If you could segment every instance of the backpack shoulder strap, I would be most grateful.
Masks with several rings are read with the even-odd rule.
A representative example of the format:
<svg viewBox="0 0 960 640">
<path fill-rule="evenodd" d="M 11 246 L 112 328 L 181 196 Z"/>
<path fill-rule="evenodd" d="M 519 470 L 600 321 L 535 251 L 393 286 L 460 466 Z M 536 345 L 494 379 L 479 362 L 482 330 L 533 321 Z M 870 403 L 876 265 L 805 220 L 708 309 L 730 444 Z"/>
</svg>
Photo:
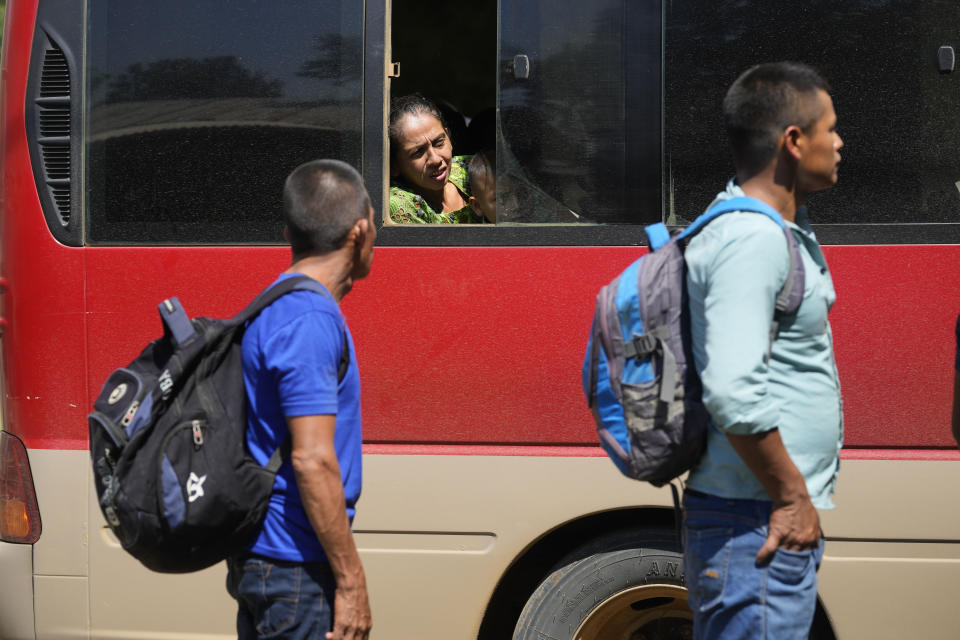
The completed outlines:
<svg viewBox="0 0 960 640">
<path fill-rule="evenodd" d="M 780 316 L 794 314 L 798 310 L 802 300 L 805 282 L 805 273 L 798 242 L 792 231 L 786 224 L 779 212 L 769 205 L 755 198 L 744 196 L 738 196 L 719 202 L 705 212 L 683 231 L 680 237 L 686 241 L 703 229 L 709 222 L 726 213 L 737 211 L 753 212 L 765 215 L 777 224 L 783 231 L 787 245 L 789 262 L 786 280 L 777 295 L 773 321 L 771 325 L 770 340 L 771 347 L 778 329 Z"/>
<path fill-rule="evenodd" d="M 268 306 L 284 295 L 296 290 L 304 290 L 311 291 L 325 296 L 336 305 L 336 302 L 328 290 L 321 284 L 315 280 L 305 275 L 297 275 L 281 280 L 260 294 L 242 311 L 229 322 L 235 326 L 239 326 L 251 320 Z M 338 382 L 343 381 L 350 363 L 350 353 L 346 327 L 341 323 L 343 331 L 343 342 L 338 370 Z"/>
<path fill-rule="evenodd" d="M 231 320 L 232 324 L 241 325 L 256 317 L 260 312 L 281 297 L 295 290 L 309 290 L 317 292 L 333 300 L 329 292 L 319 283 L 305 275 L 297 275 L 281 280 L 262 292 Z"/>
<path fill-rule="evenodd" d="M 688 239 L 700 232 L 706 225 L 721 215 L 735 211 L 756 212 L 766 216 L 779 225 L 783 230 L 787 227 L 779 212 L 769 205 L 755 198 L 744 196 L 739 196 L 719 202 L 702 214 L 682 232 L 680 237 Z"/>
</svg>

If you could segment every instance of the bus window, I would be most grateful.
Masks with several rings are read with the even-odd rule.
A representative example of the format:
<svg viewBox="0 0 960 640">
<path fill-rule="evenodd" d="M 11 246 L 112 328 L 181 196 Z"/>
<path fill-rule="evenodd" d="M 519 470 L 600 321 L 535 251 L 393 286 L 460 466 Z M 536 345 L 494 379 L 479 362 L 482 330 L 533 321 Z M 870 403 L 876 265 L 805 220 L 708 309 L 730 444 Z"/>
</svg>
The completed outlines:
<svg viewBox="0 0 960 640">
<path fill-rule="evenodd" d="M 391 37 L 392 60 L 399 63 L 400 75 L 391 81 L 390 96 L 394 98 L 416 93 L 427 97 L 438 109 L 449 131 L 453 157 L 471 155 L 480 150 L 494 148 L 493 117 L 496 98 L 496 67 L 497 1 L 492 0 L 455 4 L 429 5 L 409 0 L 392 1 Z M 466 188 L 465 195 L 469 197 L 468 180 L 464 168 L 468 160 L 464 159 L 453 172 L 450 182 Z M 409 192 L 418 192 L 401 178 L 393 175 L 390 184 Z M 408 216 L 385 217 L 385 222 L 405 223 L 410 221 Z M 431 214 L 417 217 L 430 221 L 440 217 Z M 474 221 L 476 216 L 471 215 L 464 218 Z M 453 219 L 462 219 L 458 213 Z"/>
<path fill-rule="evenodd" d="M 282 243 L 279 190 L 288 171 L 305 161 L 326 155 L 361 166 L 363 5 L 335 0 L 264 3 L 251 0 L 196 3 L 182 0 L 155 3 L 105 1 L 89 2 L 85 121 L 87 244 Z"/>
<path fill-rule="evenodd" d="M 601 0 L 590 3 L 541 1 L 528 2 L 506 1 L 501 3 L 499 110 L 497 157 L 499 221 L 522 223 L 650 223 L 661 219 L 660 63 L 661 53 L 661 20 L 659 3 Z"/>
<path fill-rule="evenodd" d="M 952 151 L 960 147 L 960 118 L 955 107 L 958 74 L 938 71 L 937 52 L 942 45 L 957 46 L 955 26 L 960 20 L 960 5 L 952 0 L 889 2 L 832 2 L 774 3 L 752 0 L 735 3 L 665 3 L 664 91 L 665 147 L 664 170 L 670 184 L 669 201 L 677 217 L 689 219 L 699 214 L 733 173 L 719 118 L 722 96 L 737 74 L 754 64 L 780 58 L 814 64 L 830 82 L 844 145 L 838 188 L 814 195 L 809 202 L 814 224 L 957 223 L 960 210 L 960 155 Z M 784 38 L 784 24 L 798 37 Z M 896 38 L 889 38 L 891 25 L 896 25 Z M 893 242 L 904 242 L 902 230 Z"/>
<path fill-rule="evenodd" d="M 592 3 L 566 3 L 562 12 L 551 2 L 502 2 L 500 7 L 498 51 L 492 45 L 497 42 L 496 2 L 470 3 L 468 7 L 426 8 L 411 2 L 393 2 L 392 55 L 400 64 L 400 76 L 391 83 L 392 97 L 418 92 L 432 98 L 441 109 L 453 137 L 455 155 L 486 149 L 495 153 L 498 223 L 643 223 L 661 219 L 660 125 L 660 6 L 605 0 Z"/>
</svg>

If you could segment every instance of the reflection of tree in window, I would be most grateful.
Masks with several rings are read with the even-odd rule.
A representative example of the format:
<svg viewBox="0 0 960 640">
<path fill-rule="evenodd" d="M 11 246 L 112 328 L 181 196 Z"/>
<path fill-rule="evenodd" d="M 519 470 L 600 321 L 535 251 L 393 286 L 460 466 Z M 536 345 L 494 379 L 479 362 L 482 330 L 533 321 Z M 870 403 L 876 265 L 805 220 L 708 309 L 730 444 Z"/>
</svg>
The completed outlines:
<svg viewBox="0 0 960 640">
<path fill-rule="evenodd" d="M 359 69 L 359 60 L 353 61 L 346 59 L 342 52 L 354 52 L 362 50 L 362 43 L 359 37 L 351 36 L 345 37 L 340 34 L 326 34 L 315 37 L 313 47 L 317 52 L 318 56 L 304 62 L 296 75 L 301 77 L 317 79 L 323 82 L 329 82 L 338 87 L 342 86 L 348 82 L 356 81 L 358 73 L 345 73 L 347 67 Z"/>
<path fill-rule="evenodd" d="M 109 102 L 181 99 L 199 99 L 245 97 L 280 97 L 283 84 L 278 80 L 268 80 L 260 73 L 251 71 L 241 66 L 236 56 L 222 56 L 203 59 L 184 58 L 159 60 L 145 65 L 140 63 L 133 64 L 111 83 L 108 98 Z"/>
</svg>

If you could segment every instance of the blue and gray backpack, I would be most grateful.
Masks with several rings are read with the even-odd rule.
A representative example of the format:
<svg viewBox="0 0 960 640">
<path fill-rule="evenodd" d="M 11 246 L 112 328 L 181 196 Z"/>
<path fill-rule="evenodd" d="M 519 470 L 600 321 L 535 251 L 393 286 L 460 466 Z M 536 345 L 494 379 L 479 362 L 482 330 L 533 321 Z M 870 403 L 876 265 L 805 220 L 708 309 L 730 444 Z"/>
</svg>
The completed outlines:
<svg viewBox="0 0 960 640">
<path fill-rule="evenodd" d="M 719 215 L 735 211 L 757 212 L 771 218 L 784 230 L 790 262 L 787 279 L 779 292 L 770 331 L 771 346 L 778 329 L 780 317 L 797 313 L 804 292 L 804 270 L 796 238 L 776 210 L 755 198 L 735 197 L 713 206 L 679 234 L 672 236 L 662 222 L 645 228 L 650 250 L 599 292 L 583 369 L 583 386 L 596 422 L 600 443 L 623 474 L 661 487 L 693 467 L 704 452 L 709 415 L 703 403 L 701 382 L 692 361 L 684 250 L 689 240 Z"/>
</svg>

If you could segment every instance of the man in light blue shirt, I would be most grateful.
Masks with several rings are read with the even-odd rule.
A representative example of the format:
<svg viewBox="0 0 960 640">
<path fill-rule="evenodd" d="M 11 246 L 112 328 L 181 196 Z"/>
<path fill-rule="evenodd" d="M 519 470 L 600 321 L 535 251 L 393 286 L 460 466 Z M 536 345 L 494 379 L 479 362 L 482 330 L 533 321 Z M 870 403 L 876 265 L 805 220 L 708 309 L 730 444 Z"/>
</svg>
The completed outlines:
<svg viewBox="0 0 960 640">
<path fill-rule="evenodd" d="M 835 186 L 842 142 L 836 130 L 837 119 L 825 80 L 813 69 L 793 62 L 754 66 L 738 78 L 724 98 L 724 116 L 738 174 L 717 199 L 746 195 L 761 200 L 778 211 L 798 241 L 805 273 L 804 298 L 796 314 L 779 318 L 779 330 L 771 344 L 770 329 L 777 294 L 785 282 L 789 267 L 788 248 L 779 225 L 765 216 L 746 212 L 728 213 L 716 219 L 691 240 L 685 254 L 694 361 L 703 384 L 703 399 L 711 417 L 706 453 L 690 475 L 684 500 L 685 570 L 697 639 L 807 638 L 816 605 L 816 572 L 824 549 L 817 508 L 831 508 L 842 437 L 841 399 L 827 314 L 835 299 L 832 278 L 802 206 L 809 193 Z"/>
</svg>

